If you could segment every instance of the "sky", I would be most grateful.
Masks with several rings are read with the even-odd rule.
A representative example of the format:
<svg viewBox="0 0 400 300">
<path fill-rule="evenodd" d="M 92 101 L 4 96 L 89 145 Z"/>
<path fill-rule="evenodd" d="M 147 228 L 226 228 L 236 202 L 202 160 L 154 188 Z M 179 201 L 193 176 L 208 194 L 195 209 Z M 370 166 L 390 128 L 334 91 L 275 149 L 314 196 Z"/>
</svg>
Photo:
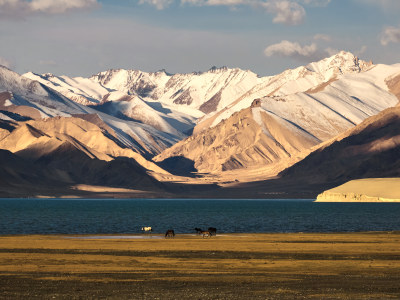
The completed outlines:
<svg viewBox="0 0 400 300">
<path fill-rule="evenodd" d="M 271 75 L 330 56 L 341 50 L 350 51 L 364 60 L 387 64 L 400 63 L 400 0 L 0 0 L 0 63 L 19 73 L 31 72 L 86 77 L 108 69 L 135 69 L 151 72 L 163 69 L 170 73 L 184 73 L 207 70 L 214 66 L 248 69 L 262 76 Z"/>
</svg>

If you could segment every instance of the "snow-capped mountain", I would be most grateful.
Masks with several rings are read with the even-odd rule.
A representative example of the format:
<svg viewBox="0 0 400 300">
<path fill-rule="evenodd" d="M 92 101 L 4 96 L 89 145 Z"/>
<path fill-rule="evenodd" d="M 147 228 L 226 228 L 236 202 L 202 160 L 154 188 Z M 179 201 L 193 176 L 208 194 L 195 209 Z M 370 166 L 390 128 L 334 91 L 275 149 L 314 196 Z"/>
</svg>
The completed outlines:
<svg viewBox="0 0 400 300">
<path fill-rule="evenodd" d="M 202 119 L 197 125 L 192 136 L 168 149 L 154 159 L 160 161 L 176 156 L 183 156 L 194 161 L 195 167 L 203 173 L 210 169 L 215 172 L 240 168 L 268 166 L 269 171 L 263 175 L 275 176 L 277 171 L 302 158 L 310 147 L 337 135 L 385 109 L 396 105 L 399 101 L 389 83 L 393 77 L 400 73 L 400 65 L 375 65 L 361 61 L 349 53 L 341 52 L 334 56 L 295 70 L 288 70 L 256 86 L 223 109 Z M 252 132 L 260 132 L 255 137 L 247 131 L 247 127 L 258 124 Z M 258 105 L 244 114 L 256 97 Z M 296 140 L 306 141 L 308 136 L 308 143 L 294 146 Z M 230 151 L 232 145 L 236 150 Z M 279 121 L 274 123 L 271 118 Z"/>
<path fill-rule="evenodd" d="M 338 78 L 350 74 L 357 74 L 374 67 L 371 63 L 360 60 L 352 54 L 342 51 L 332 57 L 304 66 L 289 70 L 275 76 L 261 77 L 251 71 L 238 69 L 222 68 L 212 68 L 206 72 L 197 72 L 185 74 L 169 74 L 164 71 L 150 73 L 134 70 L 110 70 L 102 72 L 89 78 L 60 76 L 60 77 L 49 74 L 40 75 L 31 73 L 24 74 L 24 76 L 36 80 L 57 91 L 76 102 L 86 105 L 90 105 L 125 99 L 127 95 L 132 96 L 136 103 L 142 101 L 155 111 L 146 110 L 146 119 L 160 127 L 167 126 L 156 120 L 155 113 L 165 120 L 178 119 L 186 130 L 194 125 L 193 118 L 199 118 L 203 121 L 212 118 L 213 122 L 207 121 L 210 126 L 214 126 L 237 111 L 249 107 L 254 99 L 267 97 L 276 98 L 303 92 L 315 92 L 322 89 Z M 132 114 L 126 106 L 118 104 L 109 106 L 123 106 L 121 114 L 128 115 Z M 148 115 L 154 116 L 149 119 Z"/>
<path fill-rule="evenodd" d="M 60 76 L 48 74 L 41 75 L 29 73 L 23 75 L 58 91 L 66 97 L 85 106 L 100 116 L 105 115 L 119 122 L 139 124 L 176 138 L 170 144 L 181 141 L 170 149 L 163 143 L 154 153 L 165 151 L 155 159 L 160 160 L 175 156 L 184 156 L 194 161 L 199 170 L 206 172 L 212 170 L 216 171 L 247 167 L 253 165 L 271 164 L 295 157 L 320 142 L 329 139 L 358 124 L 368 117 L 376 114 L 386 108 L 396 105 L 398 99 L 388 86 L 388 80 L 400 72 L 400 65 L 376 65 L 359 59 L 351 53 L 342 51 L 335 55 L 317 62 L 285 71 L 278 75 L 261 77 L 248 70 L 225 68 L 213 68 L 206 72 L 196 72 L 185 74 L 169 74 L 164 71 L 148 72 L 121 69 L 104 71 L 89 78 Z M 149 134 L 147 138 L 143 135 L 136 139 L 144 143 L 154 135 Z M 186 135 L 194 126 L 193 135 L 186 139 Z M 236 145 L 234 150 L 227 150 L 232 143 Z M 247 120 L 251 126 L 247 128 L 242 120 Z M 234 131 L 226 125 L 238 127 Z M 255 100 L 258 104 L 252 107 Z"/>
<path fill-rule="evenodd" d="M 76 115 L 97 115 L 108 126 L 112 129 L 119 142 L 126 147 L 134 149 L 140 153 L 148 156 L 156 154 L 176 143 L 184 136 L 173 127 L 157 129 L 140 121 L 132 119 L 126 120 L 75 102 L 60 93 L 45 85 L 39 82 L 20 75 L 4 67 L 0 67 L 0 117 L 5 116 L 3 119 L 10 119 L 19 121 L 24 120 L 46 118 L 59 116 L 68 117 Z"/>
<path fill-rule="evenodd" d="M 105 73 L 109 76 L 99 74 L 90 78 L 84 78 L 80 77 L 72 78 L 65 76 L 58 77 L 51 74 L 38 75 L 31 72 L 23 75 L 26 77 L 39 82 L 57 91 L 67 97 L 76 102 L 93 108 L 107 114 L 126 120 L 135 120 L 151 126 L 160 131 L 182 138 L 187 137 L 186 132 L 190 132 L 193 128 L 197 117 L 200 113 L 194 112 L 186 113 L 185 109 L 176 111 L 173 107 L 163 104 L 161 106 L 159 101 L 149 101 L 140 96 L 139 93 L 143 94 L 144 88 L 141 78 L 133 78 L 131 73 L 135 73 L 139 71 L 130 71 L 122 70 L 116 73 L 112 70 Z M 137 92 L 129 85 L 135 85 Z"/>
</svg>

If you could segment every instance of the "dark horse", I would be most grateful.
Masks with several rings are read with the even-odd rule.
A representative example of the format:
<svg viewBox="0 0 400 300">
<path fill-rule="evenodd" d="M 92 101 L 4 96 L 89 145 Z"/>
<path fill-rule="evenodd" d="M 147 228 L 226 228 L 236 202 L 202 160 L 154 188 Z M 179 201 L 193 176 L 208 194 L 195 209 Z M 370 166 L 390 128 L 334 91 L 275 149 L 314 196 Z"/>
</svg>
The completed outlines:
<svg viewBox="0 0 400 300">
<path fill-rule="evenodd" d="M 174 230 L 170 229 L 168 230 L 167 230 L 165 234 L 165 238 L 173 238 L 175 235 Z"/>
<path fill-rule="evenodd" d="M 208 231 L 212 237 L 212 235 L 216 236 L 217 229 L 213 227 L 209 227 L 208 230 Z"/>
<path fill-rule="evenodd" d="M 195 232 L 196 230 L 197 235 L 200 235 L 203 230 L 200 228 L 194 228 Z"/>
</svg>

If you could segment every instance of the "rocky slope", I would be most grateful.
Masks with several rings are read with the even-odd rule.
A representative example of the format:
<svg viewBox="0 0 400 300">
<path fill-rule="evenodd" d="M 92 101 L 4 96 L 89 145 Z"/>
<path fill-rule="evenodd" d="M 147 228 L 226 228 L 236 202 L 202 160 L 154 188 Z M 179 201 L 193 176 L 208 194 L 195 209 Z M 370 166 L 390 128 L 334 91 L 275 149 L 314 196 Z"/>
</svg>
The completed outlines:
<svg viewBox="0 0 400 300">
<path fill-rule="evenodd" d="M 272 164 L 285 159 L 289 159 L 301 152 L 312 147 L 320 142 L 318 139 L 306 131 L 294 125 L 290 122 L 271 113 L 256 100 L 253 107 L 240 111 L 216 126 L 192 136 L 168 149 L 154 159 L 156 161 L 162 161 L 169 158 L 182 156 L 193 161 L 196 169 L 200 172 L 210 172 L 223 171 L 248 167 L 256 167 L 267 164 Z"/>
<path fill-rule="evenodd" d="M 44 119 L 21 122 L 8 122 L 2 121 L 3 126 L 0 126 L 0 149 L 4 149 L 17 154 L 21 157 L 34 161 L 41 159 L 41 158 L 62 148 L 76 149 L 92 159 L 96 159 L 106 161 L 111 161 L 118 157 L 125 157 L 132 158 L 145 168 L 151 171 L 163 174 L 167 174 L 166 172 L 141 156 L 140 154 L 129 148 L 124 146 L 116 137 L 114 131 L 99 119 L 97 115 L 84 115 L 84 118 L 74 117 L 56 117 Z"/>
<path fill-rule="evenodd" d="M 281 173 L 282 177 L 296 179 L 306 182 L 313 183 L 329 182 L 334 183 L 343 183 L 349 180 L 363 178 L 400 177 L 400 107 L 394 107 L 386 110 L 375 116 L 369 118 L 357 126 L 334 138 L 322 144 L 308 156 L 296 164 Z"/>
</svg>

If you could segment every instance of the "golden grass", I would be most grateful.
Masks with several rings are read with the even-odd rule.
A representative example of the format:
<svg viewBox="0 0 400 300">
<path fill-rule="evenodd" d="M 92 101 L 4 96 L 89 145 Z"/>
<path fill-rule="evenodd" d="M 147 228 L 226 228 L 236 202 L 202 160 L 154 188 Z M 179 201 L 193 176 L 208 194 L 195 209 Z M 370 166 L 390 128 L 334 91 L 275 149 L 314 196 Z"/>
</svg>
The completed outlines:
<svg viewBox="0 0 400 300">
<path fill-rule="evenodd" d="M 233 234 L 204 239 L 197 236 L 179 235 L 174 239 L 80 239 L 69 236 L 0 236 L 0 291 L 8 292 L 10 296 L 21 296 L 24 292 L 17 287 L 11 288 L 9 284 L 23 280 L 35 294 L 47 297 L 54 292 L 53 286 L 57 283 L 57 293 L 62 296 L 85 297 L 94 289 L 107 291 L 117 298 L 124 298 L 128 295 L 139 295 L 144 289 L 150 298 L 166 291 L 165 299 L 181 298 L 194 292 L 202 299 L 219 297 L 223 299 L 282 298 L 303 295 L 316 298 L 330 295 L 339 298 L 359 298 L 400 297 L 400 233 L 305 234 Z M 174 291 L 168 289 L 171 285 L 179 288 Z M 111 293 L 117 286 L 119 295 Z M 75 291 L 71 291 L 71 286 L 80 288 Z M 38 287 L 34 282 L 42 282 Z"/>
</svg>

